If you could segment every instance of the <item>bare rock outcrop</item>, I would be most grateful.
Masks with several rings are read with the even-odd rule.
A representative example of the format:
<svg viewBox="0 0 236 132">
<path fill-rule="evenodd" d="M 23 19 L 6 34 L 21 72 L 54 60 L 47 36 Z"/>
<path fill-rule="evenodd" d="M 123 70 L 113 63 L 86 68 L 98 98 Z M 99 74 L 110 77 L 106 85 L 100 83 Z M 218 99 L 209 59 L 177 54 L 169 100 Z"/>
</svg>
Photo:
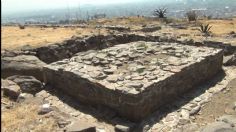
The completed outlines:
<svg viewBox="0 0 236 132">
<path fill-rule="evenodd" d="M 2 57 L 1 68 L 1 72 L 2 70 L 1 76 L 4 78 L 15 75 L 20 75 L 33 76 L 39 80 L 43 81 L 42 67 L 46 64 L 37 58 L 37 57 L 29 55 L 18 55 L 20 56 L 8 57 Z"/>
</svg>

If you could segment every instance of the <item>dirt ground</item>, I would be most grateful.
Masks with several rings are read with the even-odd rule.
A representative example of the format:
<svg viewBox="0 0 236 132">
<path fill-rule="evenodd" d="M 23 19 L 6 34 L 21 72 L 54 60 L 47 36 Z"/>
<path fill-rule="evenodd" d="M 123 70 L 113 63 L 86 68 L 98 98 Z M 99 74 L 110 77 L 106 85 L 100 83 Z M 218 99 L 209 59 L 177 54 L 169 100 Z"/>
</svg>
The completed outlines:
<svg viewBox="0 0 236 132">
<path fill-rule="evenodd" d="M 38 110 L 42 103 L 42 101 L 41 99 L 33 98 L 22 103 L 16 103 L 6 98 L 2 98 L 1 101 L 7 103 L 8 106 L 12 106 L 14 108 L 7 109 L 3 108 L 1 109 L 5 109 L 0 112 L 2 112 L 1 121 L 2 128 L 1 129 L 2 131 L 7 132 L 12 131 L 10 132 L 17 131 L 34 131 L 38 132 L 47 131 L 55 131 L 57 128 L 56 120 L 53 118 L 47 115 L 47 116 L 42 115 L 38 115 Z M 7 105 L 2 105 L 2 107 L 5 107 Z"/>
<path fill-rule="evenodd" d="M 236 111 L 235 111 L 231 108 L 235 107 L 233 106 L 236 100 L 236 78 L 229 82 L 229 83 L 223 92 L 221 92 L 213 96 L 212 100 L 205 105 L 202 109 L 200 114 L 196 116 L 196 123 L 203 125 L 204 125 L 210 122 L 214 122 L 217 118 L 226 114 L 232 115 L 236 115 Z"/>
<path fill-rule="evenodd" d="M 79 36 L 83 36 L 101 33 L 102 34 L 107 34 L 107 30 L 102 28 L 99 32 L 95 27 L 97 24 L 108 25 L 122 25 L 131 27 L 131 31 L 136 31 L 134 30 L 139 29 L 144 25 L 149 25 L 149 24 L 162 26 L 162 30 L 157 32 L 169 33 L 173 34 L 177 36 L 180 35 L 190 37 L 194 39 L 205 39 L 205 37 L 202 37 L 200 33 L 197 29 L 199 23 L 209 23 L 212 27 L 211 31 L 213 36 L 211 39 L 214 40 L 232 43 L 234 45 L 236 45 L 236 38 L 228 38 L 229 33 L 233 31 L 236 32 L 236 18 L 229 20 L 200 20 L 195 23 L 190 23 L 185 20 L 176 20 L 174 19 L 170 22 L 179 24 L 184 25 L 188 28 L 186 29 L 178 29 L 169 27 L 166 23 L 159 20 L 148 19 L 140 17 L 131 17 L 127 18 L 121 18 L 105 19 L 101 19 L 94 21 L 90 21 L 88 28 L 65 28 L 61 27 L 53 28 L 29 27 L 24 28 L 26 29 L 21 29 L 17 26 L 4 26 L 1 28 L 2 36 L 2 42 L 1 49 L 16 49 L 26 45 L 29 45 L 33 47 L 38 47 L 51 44 L 57 42 L 59 42 L 72 37 L 74 35 Z"/>
<path fill-rule="evenodd" d="M 38 47 L 43 46 L 57 42 L 60 42 L 66 39 L 68 39 L 72 37 L 74 35 L 83 37 L 83 36 L 95 34 L 98 32 L 96 29 L 88 28 L 85 29 L 81 28 L 55 28 L 57 29 L 51 28 L 29 27 L 24 28 L 26 29 L 20 29 L 19 27 L 15 26 L 5 26 L 1 28 L 2 32 L 2 49 L 16 49 L 26 45 L 29 45 L 33 47 Z M 103 30 L 100 32 L 104 32 Z"/>
</svg>

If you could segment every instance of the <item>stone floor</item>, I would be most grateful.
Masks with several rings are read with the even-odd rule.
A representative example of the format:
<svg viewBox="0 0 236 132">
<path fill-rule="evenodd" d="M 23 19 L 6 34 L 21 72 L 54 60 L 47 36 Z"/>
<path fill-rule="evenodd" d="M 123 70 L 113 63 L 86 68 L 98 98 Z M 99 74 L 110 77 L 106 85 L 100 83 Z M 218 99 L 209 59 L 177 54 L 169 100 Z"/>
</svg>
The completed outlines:
<svg viewBox="0 0 236 132">
<path fill-rule="evenodd" d="M 203 47 L 184 46 L 179 44 L 173 43 L 174 44 L 167 43 L 145 42 L 133 42 L 135 43 L 122 44 L 109 48 L 99 51 L 93 51 L 83 52 L 77 53 L 74 57 L 53 63 L 47 66 L 47 68 L 57 71 L 61 70 L 71 72 L 84 78 L 85 78 L 94 83 L 98 83 L 104 86 L 109 89 L 114 90 L 119 90 L 123 92 L 134 94 L 140 93 L 154 83 L 164 79 L 178 72 L 182 69 L 194 63 L 199 62 L 206 57 L 219 52 L 219 50 L 211 48 Z"/>
</svg>

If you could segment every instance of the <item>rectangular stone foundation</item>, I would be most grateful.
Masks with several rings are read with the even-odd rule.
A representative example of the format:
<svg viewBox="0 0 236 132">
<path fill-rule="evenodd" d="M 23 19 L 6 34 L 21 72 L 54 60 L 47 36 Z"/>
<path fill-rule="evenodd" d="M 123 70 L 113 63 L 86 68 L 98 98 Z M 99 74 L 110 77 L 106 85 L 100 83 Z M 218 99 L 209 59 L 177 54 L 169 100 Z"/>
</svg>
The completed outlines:
<svg viewBox="0 0 236 132">
<path fill-rule="evenodd" d="M 119 45 L 98 51 L 90 51 L 78 53 L 72 58 L 52 63 L 44 67 L 44 74 L 45 82 L 55 88 L 61 89 L 66 94 L 70 95 L 79 101 L 90 104 L 99 104 L 107 106 L 115 110 L 122 116 L 133 121 L 140 121 L 161 106 L 174 100 L 176 97 L 181 95 L 200 83 L 206 81 L 215 75 L 222 67 L 223 54 L 222 50 L 205 47 L 197 47 L 172 43 L 145 42 L 141 41 Z"/>
</svg>

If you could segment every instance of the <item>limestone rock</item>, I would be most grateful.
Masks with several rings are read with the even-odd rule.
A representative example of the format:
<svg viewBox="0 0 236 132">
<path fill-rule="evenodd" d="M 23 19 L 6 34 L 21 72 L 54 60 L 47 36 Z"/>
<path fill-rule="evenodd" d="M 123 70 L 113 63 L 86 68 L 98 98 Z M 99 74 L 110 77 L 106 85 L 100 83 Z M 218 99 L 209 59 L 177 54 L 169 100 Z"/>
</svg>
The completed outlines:
<svg viewBox="0 0 236 132">
<path fill-rule="evenodd" d="M 28 55 L 18 55 L 20 56 L 10 57 L 4 57 L 2 58 L 1 69 L 2 73 L 1 74 L 3 78 L 5 78 L 14 75 L 22 75 L 33 76 L 38 79 L 42 81 L 43 79 L 42 67 L 46 65 L 44 62 L 40 61 L 37 57 Z"/>
<path fill-rule="evenodd" d="M 25 93 L 22 93 L 18 96 L 17 101 L 18 102 L 22 102 L 26 100 L 26 99 L 30 99 L 34 97 L 32 94 Z"/>
<path fill-rule="evenodd" d="M 108 76 L 102 72 L 98 71 L 93 71 L 95 72 L 90 72 L 89 75 L 93 78 L 100 80 L 104 79 Z"/>
<path fill-rule="evenodd" d="M 128 87 L 139 88 L 143 87 L 143 84 L 138 82 L 131 82 L 127 84 Z"/>
<path fill-rule="evenodd" d="M 189 114 L 191 115 L 191 116 L 196 114 L 200 111 L 201 107 L 202 106 L 197 106 L 195 107 L 191 110 Z"/>
<path fill-rule="evenodd" d="M 232 65 L 236 66 L 236 53 L 232 54 L 234 55 L 224 57 L 224 62 L 223 62 L 225 66 L 232 66 Z"/>
<path fill-rule="evenodd" d="M 11 76 L 7 78 L 7 79 L 12 81 L 16 83 L 20 86 L 22 92 L 24 92 L 34 94 L 40 91 L 41 89 L 42 91 L 43 86 L 41 82 L 34 77 L 32 76 L 24 76 L 14 75 L 16 76 Z"/>
<path fill-rule="evenodd" d="M 118 77 L 120 76 L 115 75 L 111 75 L 106 78 L 108 82 L 115 83 L 118 81 Z"/>
<path fill-rule="evenodd" d="M 115 71 L 112 69 L 104 69 L 104 71 L 103 69 L 104 73 L 109 74 L 111 74 Z"/>
<path fill-rule="evenodd" d="M 119 132 L 130 132 L 130 128 L 126 126 L 120 125 L 116 125 L 115 128 L 116 131 Z"/>
<path fill-rule="evenodd" d="M 39 116 L 40 115 L 46 114 L 52 111 L 53 110 L 51 106 L 49 105 L 51 104 L 43 104 L 38 112 Z"/>
<path fill-rule="evenodd" d="M 21 91 L 19 86 L 14 82 L 10 80 L 5 80 L 1 79 L 1 93 L 3 90 L 3 95 L 7 96 L 12 99 L 16 100 L 20 94 Z"/>
<path fill-rule="evenodd" d="M 189 119 L 189 117 L 190 115 L 188 110 L 184 109 L 181 110 L 181 115 L 183 119 Z"/>
<path fill-rule="evenodd" d="M 178 123 L 180 125 L 185 125 L 191 122 L 189 121 L 191 120 L 185 119 L 180 119 Z"/>
<path fill-rule="evenodd" d="M 69 126 L 68 124 L 66 131 L 69 132 L 96 132 L 96 128 L 93 124 L 83 121 L 74 121 L 76 122 L 72 122 Z"/>
</svg>

